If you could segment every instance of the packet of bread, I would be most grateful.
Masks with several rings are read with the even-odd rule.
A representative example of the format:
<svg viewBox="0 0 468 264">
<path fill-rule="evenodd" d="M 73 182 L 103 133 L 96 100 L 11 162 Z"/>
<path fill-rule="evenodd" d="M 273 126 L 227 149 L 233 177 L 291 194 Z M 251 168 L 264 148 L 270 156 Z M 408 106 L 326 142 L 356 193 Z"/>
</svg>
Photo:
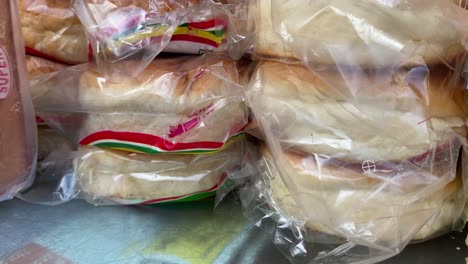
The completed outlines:
<svg viewBox="0 0 468 264">
<path fill-rule="evenodd" d="M 35 169 L 37 151 L 36 140 L 36 124 L 28 87 L 28 78 L 26 70 L 22 35 L 15 32 L 20 32 L 18 12 L 15 1 L 2 1 L 0 4 L 0 200 L 12 198 L 17 192 L 26 187 L 31 183 Z"/>
</svg>

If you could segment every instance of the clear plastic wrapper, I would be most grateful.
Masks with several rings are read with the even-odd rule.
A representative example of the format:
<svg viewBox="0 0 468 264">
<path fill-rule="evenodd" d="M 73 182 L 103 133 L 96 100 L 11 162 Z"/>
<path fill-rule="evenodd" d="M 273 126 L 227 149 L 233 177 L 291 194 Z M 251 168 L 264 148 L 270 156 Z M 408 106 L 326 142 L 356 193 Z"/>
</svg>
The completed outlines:
<svg viewBox="0 0 468 264">
<path fill-rule="evenodd" d="M 85 31 L 80 22 L 71 9 L 71 0 L 63 0 L 59 1 L 53 0 L 15 0 L 19 5 L 22 28 L 26 49 L 27 52 L 34 55 L 69 64 L 78 64 L 88 62 L 88 42 Z"/>
<path fill-rule="evenodd" d="M 120 82 L 116 83 L 107 80 L 100 75 L 92 65 L 81 65 L 65 69 L 52 77 L 37 83 L 33 90 L 42 91 L 40 96 L 35 98 L 34 104 L 38 114 L 50 125 L 65 135 L 72 142 L 76 144 L 123 149 L 147 153 L 174 152 L 214 152 L 223 148 L 227 142 L 239 136 L 249 121 L 249 111 L 244 101 L 244 87 L 246 76 L 242 62 L 220 59 L 214 56 L 203 55 L 172 58 L 158 58 L 137 78 L 122 76 Z"/>
<path fill-rule="evenodd" d="M 190 54 L 200 54 L 208 51 L 228 53 L 235 58 L 239 58 L 244 54 L 240 42 L 245 42 L 246 32 L 242 26 L 245 21 L 246 7 L 241 1 L 230 3 L 220 3 L 208 0 L 196 1 L 130 1 L 126 4 L 119 2 L 118 6 L 113 1 L 75 0 L 73 6 L 75 12 L 87 30 L 91 44 L 93 56 L 101 72 L 109 78 L 123 73 L 133 76 L 139 75 L 142 71 L 161 51 Z M 120 64 L 120 62 L 129 60 L 138 61 L 138 63 L 129 68 L 127 63 Z"/>
<path fill-rule="evenodd" d="M 12 1 L 3 1 L 0 5 L 0 46 L 0 201 L 11 198 L 19 191 L 29 185 L 32 181 L 35 171 L 37 150 L 34 114 L 28 88 L 27 75 L 24 59 L 23 39 L 20 35 L 16 34 L 20 28 L 18 12 L 16 2 Z"/>
<path fill-rule="evenodd" d="M 408 243 L 426 240 L 449 231 L 462 228 L 465 222 L 463 212 L 467 199 L 467 179 L 462 170 L 460 153 L 466 141 L 466 110 L 463 106 L 463 81 L 461 77 L 465 55 L 462 50 L 456 57 L 427 64 L 422 60 L 417 63 L 401 49 L 400 62 L 388 61 L 388 67 L 376 67 L 377 63 L 363 64 L 365 56 L 344 64 L 344 56 L 328 63 L 310 58 L 306 65 L 288 64 L 275 61 L 260 61 L 251 80 L 247 98 L 257 123 L 252 134 L 266 141 L 261 153 L 259 176 L 249 190 L 250 194 L 256 191 L 266 218 L 273 218 L 278 222 L 274 242 L 291 261 L 301 263 L 376 263 L 399 253 Z M 347 57 L 360 56 L 362 51 L 349 44 L 341 46 L 348 51 Z M 367 22 L 358 12 L 346 15 Z M 327 1 L 338 6 L 350 1 Z M 312 13 L 308 14 L 312 20 L 323 13 Z M 316 43 L 325 51 L 328 43 Z"/>
<path fill-rule="evenodd" d="M 151 204 L 171 202 L 186 202 L 198 200 L 214 195 L 218 189 L 226 186 L 230 174 L 239 171 L 243 157 L 245 145 L 243 138 L 238 138 L 231 142 L 221 151 L 211 154 L 160 154 L 156 155 L 136 153 L 85 146 L 81 146 L 78 150 L 74 151 L 64 145 L 58 148 L 38 165 L 38 177 L 33 187 L 22 193 L 20 198 L 32 202 L 50 204 L 59 204 L 75 198 L 82 198 L 95 205 L 124 204 Z"/>
<path fill-rule="evenodd" d="M 379 67 L 395 67 L 403 62 L 429 64 L 444 62 L 448 63 L 465 51 L 465 43 L 468 30 L 466 26 L 468 19 L 467 11 L 445 0 L 416 1 L 392 1 L 370 0 L 348 1 L 337 0 L 331 1 L 296 1 L 272 0 L 270 1 L 251 1 L 250 15 L 255 25 L 254 53 L 259 57 L 302 62 L 314 70 L 325 65 L 360 65 L 364 68 Z"/>
<path fill-rule="evenodd" d="M 75 162 L 76 176 L 79 180 L 79 184 L 86 197 L 94 203 L 100 203 L 104 200 L 128 204 L 149 204 L 173 201 L 192 201 L 213 195 L 220 186 L 226 181 L 229 171 L 238 170 L 242 159 L 242 138 L 233 142 L 223 150 L 217 153 L 201 155 L 162 154 L 158 155 L 138 154 L 131 154 L 123 152 L 112 152 L 99 149 L 88 148 L 85 155 Z"/>
</svg>

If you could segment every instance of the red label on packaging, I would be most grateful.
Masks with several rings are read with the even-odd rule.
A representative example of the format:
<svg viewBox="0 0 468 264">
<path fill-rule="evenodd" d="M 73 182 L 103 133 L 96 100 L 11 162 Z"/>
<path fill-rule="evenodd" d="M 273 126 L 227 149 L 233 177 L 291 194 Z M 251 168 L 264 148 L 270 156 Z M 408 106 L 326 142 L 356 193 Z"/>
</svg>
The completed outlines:
<svg viewBox="0 0 468 264">
<path fill-rule="evenodd" d="M 11 84 L 12 69 L 10 61 L 7 53 L 5 49 L 1 46 L 0 47 L 0 99 L 5 99 L 8 95 L 11 89 L 12 83 Z"/>
</svg>

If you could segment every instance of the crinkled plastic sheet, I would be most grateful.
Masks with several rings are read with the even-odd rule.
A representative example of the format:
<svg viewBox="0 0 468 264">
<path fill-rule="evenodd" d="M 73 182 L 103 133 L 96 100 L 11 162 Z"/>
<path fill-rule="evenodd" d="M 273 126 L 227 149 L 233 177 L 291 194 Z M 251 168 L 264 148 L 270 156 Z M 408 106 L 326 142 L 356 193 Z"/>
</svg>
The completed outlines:
<svg viewBox="0 0 468 264">
<path fill-rule="evenodd" d="M 34 178 L 36 164 L 37 146 L 35 129 L 34 114 L 28 89 L 26 67 L 24 62 L 23 41 L 22 36 L 15 33 L 20 29 L 18 10 L 15 1 L 4 1 L 0 3 L 0 41 L 0 163 L 0 200 L 10 199 L 19 191 L 29 186 Z"/>
<path fill-rule="evenodd" d="M 112 1 L 76 0 L 73 5 L 74 10 L 88 33 L 92 49 L 93 56 L 99 68 L 100 72 L 110 79 L 123 74 L 135 77 L 141 73 L 161 51 L 178 53 L 197 54 L 208 52 L 216 52 L 228 54 L 235 58 L 242 58 L 243 52 L 240 44 L 246 37 L 246 33 L 242 26 L 245 19 L 246 5 L 238 3 L 220 3 L 208 0 L 200 1 L 132 1 L 127 4 L 120 3 L 116 6 Z M 125 62 L 129 60 L 138 61 L 138 63 L 129 68 Z"/>
<path fill-rule="evenodd" d="M 260 60 L 252 78 L 248 93 L 248 102 L 253 111 L 259 129 L 251 133 L 266 141 L 261 153 L 259 177 L 250 190 L 256 190 L 266 216 L 275 218 L 278 222 L 275 242 L 287 257 L 296 262 L 323 263 L 375 263 L 398 253 L 409 243 L 424 240 L 464 226 L 463 209 L 467 200 L 466 187 L 466 176 L 462 173 L 461 150 L 466 141 L 466 107 L 464 103 L 464 83 L 461 76 L 466 57 L 466 47 L 468 18 L 466 10 L 446 1 L 273 1 L 251 1 L 250 14 L 256 25 L 254 51 L 255 58 Z"/>
</svg>

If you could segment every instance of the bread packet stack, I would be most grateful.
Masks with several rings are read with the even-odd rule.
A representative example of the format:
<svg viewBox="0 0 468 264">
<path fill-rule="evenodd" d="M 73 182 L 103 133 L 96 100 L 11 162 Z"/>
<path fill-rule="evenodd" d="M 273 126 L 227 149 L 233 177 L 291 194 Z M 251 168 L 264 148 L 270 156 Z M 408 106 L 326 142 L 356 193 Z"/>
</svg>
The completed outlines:
<svg viewBox="0 0 468 264">
<path fill-rule="evenodd" d="M 162 202 L 197 200 L 214 194 L 217 189 L 225 183 L 229 173 L 239 169 L 243 151 L 243 131 L 249 120 L 249 113 L 244 101 L 244 86 L 246 82 L 243 63 L 233 60 L 243 18 L 240 14 L 247 7 L 239 1 L 232 3 L 213 1 L 118 1 L 114 0 L 96 1 L 92 0 L 46 1 L 42 2 L 21 0 L 23 31 L 29 53 L 50 60 L 39 64 L 37 57 L 30 58 L 31 88 L 38 117 L 46 126 L 40 127 L 41 158 L 40 173 L 44 180 L 38 180 L 37 189 L 24 194 L 23 199 L 42 202 L 59 203 L 77 197 L 82 197 L 95 204 L 150 204 Z M 51 60 L 78 65 L 52 70 Z M 181 54 L 158 56 L 163 51 Z M 40 183 L 52 182 L 55 186 Z"/>
<path fill-rule="evenodd" d="M 238 62 L 207 55 L 158 58 L 148 66 L 142 74 L 136 78 L 122 76 L 118 82 L 112 82 L 100 75 L 95 66 L 90 64 L 67 68 L 35 85 L 34 89 L 42 92 L 34 101 L 38 115 L 78 147 L 73 163 L 75 182 L 74 190 L 95 204 L 110 203 L 134 204 L 192 200 L 211 195 L 225 182 L 230 171 L 238 169 L 242 160 L 243 140 L 243 130 L 249 121 L 249 113 L 244 101 L 243 84 L 245 80 Z"/>
<path fill-rule="evenodd" d="M 467 11 L 447 1 L 340 1 L 306 1 L 252 1 L 248 11 L 256 27 L 253 52 L 258 64 L 249 86 L 248 101 L 255 115 L 257 128 L 250 132 L 264 141 L 259 176 L 251 191 L 256 190 L 267 211 L 278 223 L 275 242 L 289 259 L 297 262 L 320 263 L 375 263 L 399 253 L 409 242 L 425 240 L 464 226 L 462 212 L 467 200 L 466 179 L 461 172 L 460 150 L 466 141 L 466 110 L 463 105 L 463 82 L 461 74 L 466 57 Z"/>
</svg>

